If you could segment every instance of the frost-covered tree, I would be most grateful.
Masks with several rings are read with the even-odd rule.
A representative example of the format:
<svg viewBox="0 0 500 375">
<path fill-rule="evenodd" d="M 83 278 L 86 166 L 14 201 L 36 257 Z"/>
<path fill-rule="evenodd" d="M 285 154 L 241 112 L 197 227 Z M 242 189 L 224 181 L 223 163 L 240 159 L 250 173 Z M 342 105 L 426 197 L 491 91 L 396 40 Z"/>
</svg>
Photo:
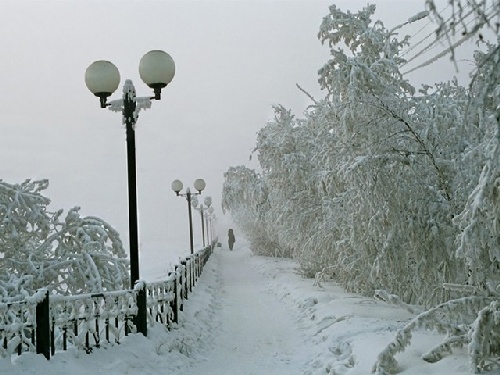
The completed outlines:
<svg viewBox="0 0 500 375">
<path fill-rule="evenodd" d="M 455 143 L 463 111 L 467 93 L 454 83 L 424 88 L 417 97 L 412 86 L 402 78 L 397 67 L 404 61 L 397 55 L 407 40 L 399 41 L 379 21 L 371 22 L 376 7 L 370 5 L 354 15 L 332 6 L 320 29 L 320 39 L 331 47 L 332 58 L 320 71 L 320 83 L 327 92 L 326 99 L 314 103 L 301 120 L 282 107 L 275 107 L 275 118 L 259 132 L 255 151 L 262 169 L 261 178 L 266 187 L 268 210 L 262 218 L 282 253 L 290 253 L 299 260 L 305 273 L 309 275 L 328 269 L 351 290 L 369 294 L 381 286 L 402 295 L 407 302 L 430 303 L 444 299 L 440 285 L 456 278 L 460 266 L 446 255 L 446 244 L 452 242 L 456 233 L 450 221 L 455 204 L 451 186 L 454 176 L 453 158 L 458 151 Z M 429 282 L 422 283 L 421 273 L 433 274 Z M 349 53 L 336 46 L 341 43 L 347 46 Z"/>
<path fill-rule="evenodd" d="M 297 259 L 305 276 L 330 275 L 348 290 L 395 301 L 403 306 L 420 305 L 413 312 L 427 308 L 405 327 L 381 354 L 374 368 L 379 374 L 389 373 L 398 367 L 393 356 L 411 343 L 412 330 L 422 327 L 436 330 L 447 335 L 443 342 L 423 357 L 430 362 L 438 361 L 455 346 L 468 345 L 474 372 L 491 368 L 500 351 L 498 328 L 499 259 L 499 217 L 498 202 L 500 177 L 497 165 L 500 158 L 499 54 L 497 44 L 486 44 L 489 50 L 475 53 L 476 69 L 469 87 L 461 87 L 456 80 L 423 86 L 417 90 L 400 73 L 405 63 L 401 52 L 408 44 L 409 38 L 400 39 L 380 21 L 372 21 L 376 7 L 369 5 L 357 13 L 345 12 L 332 5 L 320 28 L 319 39 L 330 48 L 331 58 L 319 71 L 319 84 L 327 93 L 322 100 L 315 100 L 300 119 L 281 106 L 275 107 L 275 117 L 258 132 L 255 150 L 262 170 L 255 179 L 225 177 L 232 189 L 223 192 L 226 208 L 243 223 L 242 229 L 259 224 L 257 249 L 271 242 L 274 254 L 292 256 Z M 266 193 L 254 196 L 257 185 Z M 225 199 L 236 195 L 245 199 Z"/>
<path fill-rule="evenodd" d="M 380 21 L 371 21 L 376 8 L 370 5 L 357 13 L 344 12 L 331 5 L 329 15 L 324 18 L 319 35 L 321 40 L 331 46 L 332 59 L 320 70 L 320 84 L 328 91 L 330 100 L 339 114 L 340 122 L 331 129 L 337 143 L 344 146 L 332 169 L 345 188 L 342 194 L 342 205 L 349 207 L 348 218 L 332 217 L 331 220 L 343 220 L 342 237 L 338 239 L 340 247 L 339 259 L 344 270 L 343 277 L 348 289 L 371 293 L 376 286 L 383 286 L 401 295 L 409 303 L 431 303 L 437 296 L 438 280 L 444 281 L 451 265 L 443 264 L 426 283 L 422 283 L 421 272 L 435 270 L 435 256 L 439 260 L 449 238 L 450 216 L 448 212 L 451 200 L 449 167 L 439 154 L 448 153 L 447 142 L 442 142 L 438 127 L 447 128 L 452 139 L 454 127 L 449 125 L 461 115 L 455 112 L 446 122 L 439 123 L 430 118 L 429 113 L 439 114 L 440 108 L 432 103 L 442 96 L 439 92 L 424 99 L 413 96 L 415 89 L 403 78 L 398 68 L 405 62 L 399 56 L 399 52 L 407 44 L 407 39 L 398 40 Z M 347 46 L 350 54 L 342 50 L 341 43 Z"/>
<path fill-rule="evenodd" d="M 78 207 L 72 208 L 62 220 L 62 210 L 53 213 L 48 210 L 50 200 L 41 193 L 48 187 L 48 180 L 33 181 L 27 180 L 19 184 L 10 184 L 0 180 L 0 292 L 3 299 L 18 298 L 42 287 L 63 294 L 70 294 L 86 292 L 96 292 L 126 288 L 128 280 L 128 261 L 119 235 L 109 224 L 98 218 L 80 216 Z"/>
<path fill-rule="evenodd" d="M 245 233 L 251 244 L 252 250 L 256 253 L 268 255 L 272 253 L 278 249 L 274 240 L 273 241 L 272 229 L 268 227 L 265 217 L 269 209 L 267 197 L 267 189 L 261 178 L 255 171 L 244 166 L 237 166 L 235 167 L 230 167 L 228 171 L 224 173 L 225 180 L 223 185 L 222 194 L 222 207 L 223 213 L 230 213 L 237 224 Z"/>
<path fill-rule="evenodd" d="M 498 165 L 500 158 L 500 105 L 498 100 L 500 92 L 500 53 L 492 58 L 491 54 L 497 47 L 491 46 L 491 51 L 486 53 L 477 53 L 476 58 L 479 69 L 473 80 L 468 111 L 472 112 L 469 116 L 467 125 L 477 127 L 479 135 L 473 147 L 468 146 L 464 153 L 465 169 L 470 177 L 470 186 L 463 211 L 454 219 L 454 223 L 461 229 L 457 239 L 458 245 L 456 256 L 465 259 L 468 266 L 469 275 L 468 284 L 491 293 L 498 293 L 500 286 L 500 234 L 499 230 L 500 218 L 499 200 L 500 188 L 500 172 Z M 491 76 L 495 76 L 497 84 L 491 87 Z"/>
</svg>

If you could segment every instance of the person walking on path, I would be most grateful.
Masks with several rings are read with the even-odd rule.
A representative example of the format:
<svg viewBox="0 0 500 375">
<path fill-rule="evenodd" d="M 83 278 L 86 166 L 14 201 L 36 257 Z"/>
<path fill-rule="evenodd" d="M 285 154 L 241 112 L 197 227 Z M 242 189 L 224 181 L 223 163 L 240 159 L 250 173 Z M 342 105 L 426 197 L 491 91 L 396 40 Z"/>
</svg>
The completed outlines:
<svg viewBox="0 0 500 375">
<path fill-rule="evenodd" d="M 232 250 L 233 250 L 233 246 L 236 241 L 235 238 L 234 234 L 233 229 L 229 229 L 228 234 L 228 241 L 229 249 Z"/>
</svg>

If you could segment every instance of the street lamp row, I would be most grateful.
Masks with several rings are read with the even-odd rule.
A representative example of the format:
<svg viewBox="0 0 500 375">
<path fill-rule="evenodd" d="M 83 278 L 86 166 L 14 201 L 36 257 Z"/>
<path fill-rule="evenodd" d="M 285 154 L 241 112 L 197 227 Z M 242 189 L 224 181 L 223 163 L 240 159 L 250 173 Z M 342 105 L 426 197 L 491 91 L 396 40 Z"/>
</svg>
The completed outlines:
<svg viewBox="0 0 500 375">
<path fill-rule="evenodd" d="M 171 185 L 172 189 L 176 194 L 178 196 L 186 197 L 187 202 L 188 206 L 189 226 L 190 240 L 190 250 L 191 254 L 194 254 L 193 234 L 192 213 L 191 207 L 192 205 L 192 200 L 196 195 L 200 195 L 204 189 L 206 185 L 205 181 L 202 179 L 196 179 L 193 185 L 196 190 L 197 191 L 192 193 L 188 187 L 185 193 L 181 193 L 183 187 L 183 183 L 179 180 L 174 180 Z"/>
<path fill-rule="evenodd" d="M 212 199 L 210 196 L 206 196 L 203 203 L 198 206 L 198 200 L 194 198 L 192 202 L 193 207 L 200 212 L 202 233 L 203 244 L 204 248 L 206 246 L 205 237 L 210 244 L 209 227 L 209 219 L 210 215 L 214 212 L 214 208 L 212 206 Z M 205 236 L 205 227 L 206 228 L 206 238 Z"/>
</svg>

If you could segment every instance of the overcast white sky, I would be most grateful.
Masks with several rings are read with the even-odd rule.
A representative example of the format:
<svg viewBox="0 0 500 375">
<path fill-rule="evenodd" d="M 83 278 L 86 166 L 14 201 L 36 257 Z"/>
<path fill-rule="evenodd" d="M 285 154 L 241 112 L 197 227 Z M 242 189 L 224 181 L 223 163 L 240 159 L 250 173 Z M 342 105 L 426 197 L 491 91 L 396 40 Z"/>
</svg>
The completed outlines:
<svg viewBox="0 0 500 375">
<path fill-rule="evenodd" d="M 318 28 L 332 1 L 319 0 L 295 1 L 209 1 L 122 1 L 114 0 L 48 1 L 0 0 L 0 38 L 2 51 L 0 65 L 1 136 L 0 141 L 0 178 L 8 182 L 45 178 L 51 180 L 47 195 L 53 200 L 53 208 L 69 208 L 79 204 L 83 214 L 102 217 L 119 230 L 127 247 L 127 195 L 125 134 L 120 115 L 100 108 L 98 101 L 86 88 L 83 77 L 86 68 L 95 60 L 111 60 L 118 68 L 123 79 L 132 78 L 139 96 L 150 96 L 150 91 L 138 77 L 138 63 L 143 54 L 152 49 L 164 49 L 176 61 L 176 76 L 150 110 L 141 113 L 136 130 L 140 221 L 141 257 L 167 250 L 171 244 L 188 247 L 187 210 L 185 200 L 175 197 L 170 188 L 171 181 L 179 177 L 188 186 L 199 176 L 207 181 L 206 195 L 212 196 L 220 218 L 220 198 L 223 174 L 230 166 L 243 164 L 256 167 L 247 161 L 255 142 L 256 133 L 272 115 L 272 104 L 283 104 L 300 116 L 309 99 L 294 86 L 298 83 L 316 97 L 322 96 L 317 83 L 317 70 L 328 60 L 328 49 L 317 40 Z M 395 26 L 424 8 L 424 0 L 373 0 L 378 9 L 377 16 L 389 27 Z M 446 62 L 446 68 L 434 67 L 432 71 L 418 72 L 412 78 L 426 77 L 428 84 L 452 76 L 452 66 Z M 366 0 L 336 1 L 339 7 L 356 11 L 367 4 Z M 417 29 L 408 28 L 408 35 Z M 116 92 L 112 99 L 122 95 Z"/>
</svg>

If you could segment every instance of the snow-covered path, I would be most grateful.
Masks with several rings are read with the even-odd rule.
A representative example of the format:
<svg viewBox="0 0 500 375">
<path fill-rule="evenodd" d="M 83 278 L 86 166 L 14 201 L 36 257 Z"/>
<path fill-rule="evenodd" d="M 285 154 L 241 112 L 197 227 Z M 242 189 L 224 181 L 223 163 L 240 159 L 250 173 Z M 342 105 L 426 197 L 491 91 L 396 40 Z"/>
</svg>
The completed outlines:
<svg viewBox="0 0 500 375">
<path fill-rule="evenodd" d="M 321 375 L 325 374 L 346 375 L 369 375 L 380 351 L 395 337 L 397 330 L 401 328 L 414 316 L 397 306 L 344 291 L 333 282 L 325 282 L 322 287 L 315 286 L 313 280 L 303 278 L 296 273 L 298 265 L 292 260 L 253 256 L 241 235 L 235 251 L 231 252 L 225 247 L 216 249 L 184 307 L 179 323 L 170 330 L 158 323 L 149 327 L 147 337 L 131 334 L 118 345 L 110 345 L 94 350 L 90 356 L 73 348 L 65 352 L 59 352 L 48 362 L 43 356 L 32 353 L 0 359 L 0 374 L 19 375 L 131 375 L 135 374 L 150 375 L 166 374 L 173 375 Z M 420 357 L 442 341 L 443 336 L 433 332 L 418 331 L 414 333 L 411 346 L 398 356 L 398 375 L 470 375 L 466 348 L 454 348 L 453 353 L 437 363 L 428 363 Z M 490 373 L 499 375 L 497 369 Z"/>
<path fill-rule="evenodd" d="M 309 351 L 304 350 L 305 343 L 295 321 L 283 302 L 277 300 L 275 296 L 270 293 L 265 280 L 252 263 L 247 249 L 241 249 L 232 251 L 216 252 L 212 261 L 219 263 L 220 281 L 220 288 L 216 293 L 220 308 L 219 318 L 221 327 L 214 341 L 213 351 L 206 353 L 208 359 L 197 364 L 192 370 L 193 374 L 209 374 L 228 375 L 243 374 L 247 375 L 258 374 L 298 374 L 306 359 L 302 356 Z"/>
</svg>

